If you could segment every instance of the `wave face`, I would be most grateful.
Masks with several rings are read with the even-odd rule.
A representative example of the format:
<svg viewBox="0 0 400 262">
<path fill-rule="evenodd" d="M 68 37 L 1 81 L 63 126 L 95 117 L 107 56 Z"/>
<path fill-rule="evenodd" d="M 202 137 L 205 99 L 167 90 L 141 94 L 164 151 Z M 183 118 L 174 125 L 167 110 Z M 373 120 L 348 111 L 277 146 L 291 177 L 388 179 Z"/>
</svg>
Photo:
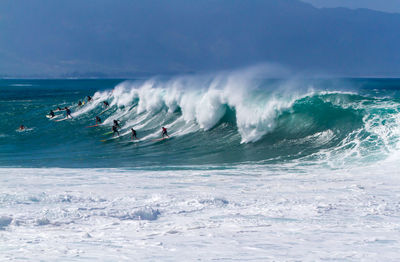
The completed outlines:
<svg viewBox="0 0 400 262">
<path fill-rule="evenodd" d="M 374 162 L 399 155 L 400 137 L 400 80 L 391 79 L 272 79 L 257 69 L 211 75 L 171 77 L 167 79 L 157 78 L 125 81 L 115 80 L 1 80 L 0 109 L 0 166 L 54 167 L 141 167 L 189 165 L 226 165 L 248 163 L 266 164 L 271 163 L 316 163 L 331 166 L 339 166 Z M 56 112 L 57 119 L 49 119 L 44 116 L 58 106 L 71 108 L 73 119 L 59 122 L 55 120 L 64 118 L 64 111 Z M 118 138 L 106 133 L 110 131 L 114 119 L 120 120 L 121 130 Z M 161 136 L 161 126 L 168 128 L 170 139 L 161 141 L 153 141 Z M 87 95 L 92 95 L 93 101 L 82 106 L 76 106 L 79 100 L 83 101 Z M 86 127 L 94 124 L 97 114 L 103 119 L 103 125 L 96 127 Z M 138 141 L 131 140 L 131 128 L 137 129 Z M 22 123 L 28 128 L 21 133 L 16 130 Z M 103 101 L 109 101 L 110 110 L 104 110 Z"/>
</svg>

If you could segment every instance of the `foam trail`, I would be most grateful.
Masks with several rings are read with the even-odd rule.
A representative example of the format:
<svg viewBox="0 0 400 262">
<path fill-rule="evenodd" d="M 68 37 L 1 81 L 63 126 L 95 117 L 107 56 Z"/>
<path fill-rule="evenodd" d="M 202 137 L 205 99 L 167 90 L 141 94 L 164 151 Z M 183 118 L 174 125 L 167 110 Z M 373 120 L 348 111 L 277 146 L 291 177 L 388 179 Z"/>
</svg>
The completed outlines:
<svg viewBox="0 0 400 262">
<path fill-rule="evenodd" d="M 26 147 L 36 148 L 38 155 L 35 161 L 41 163 L 40 157 L 46 158 L 47 152 L 51 152 L 51 157 L 63 152 L 70 152 L 71 148 L 80 155 L 73 158 L 79 163 L 99 163 L 99 159 L 118 159 L 118 164 L 129 165 L 141 157 L 140 161 L 151 164 L 160 159 L 157 155 L 162 153 L 159 146 L 166 150 L 171 157 L 166 163 L 188 162 L 227 163 L 254 161 L 268 162 L 273 161 L 290 161 L 294 159 L 305 162 L 319 161 L 332 166 L 339 166 L 378 161 L 397 154 L 400 149 L 400 108 L 397 96 L 383 88 L 378 91 L 352 89 L 351 92 L 338 86 L 324 90 L 324 84 L 333 85 L 331 80 L 279 79 L 265 78 L 265 68 L 258 68 L 201 75 L 164 78 L 153 78 L 137 81 L 125 81 L 94 93 L 93 101 L 78 108 L 75 100 L 83 97 L 83 93 L 73 92 L 73 98 L 65 98 L 65 91 L 59 98 L 40 102 L 48 105 L 41 109 L 35 109 L 36 100 L 17 102 L 11 96 L 12 103 L 22 103 L 10 109 L 14 118 L 23 124 L 28 118 L 32 123 L 25 126 L 37 128 L 32 132 L 21 133 L 13 132 L 18 125 L 2 121 L 0 128 L 1 134 L 8 134 L 4 155 L 18 159 L 17 152 L 25 152 Z M 156 147 L 138 148 L 138 155 L 133 161 L 128 155 L 129 146 L 123 145 L 130 136 L 130 128 L 134 128 L 142 142 L 159 137 L 161 126 L 167 126 L 169 135 L 175 138 Z M 73 108 L 74 119 L 60 122 L 50 121 L 43 116 L 58 103 Z M 111 128 L 113 119 L 121 119 L 121 138 L 114 143 L 96 144 Z M 104 124 L 91 128 L 84 128 L 94 124 L 94 118 L 100 114 Z M 106 100 L 111 104 L 107 112 L 101 103 Z M 62 162 L 69 156 L 60 156 L 56 162 Z M 31 106 L 30 115 L 21 109 Z M 19 160 L 24 164 L 24 157 L 21 153 Z M 8 115 L 3 114 L 1 119 L 9 119 Z M 49 145 L 49 151 L 40 154 Z M 384 88 L 387 81 L 380 81 Z M 35 114 L 41 116 L 36 122 Z"/>
<path fill-rule="evenodd" d="M 116 106 L 124 110 L 132 104 L 137 103 L 136 115 L 140 115 L 146 112 L 154 116 L 164 110 L 170 114 L 179 110 L 184 120 L 189 124 L 194 122 L 198 124 L 199 128 L 206 131 L 216 126 L 226 113 L 227 109 L 236 111 L 236 123 L 243 143 L 258 141 L 264 135 L 274 129 L 276 117 L 284 110 L 290 107 L 298 97 L 292 93 L 287 97 L 277 96 L 288 87 L 284 86 L 274 86 L 274 90 L 268 90 L 269 94 L 259 99 L 251 92 L 255 92 L 259 89 L 260 81 L 256 79 L 267 73 L 263 67 L 256 67 L 251 69 L 243 71 L 226 72 L 215 75 L 208 75 L 193 77 L 178 77 L 165 81 L 161 81 L 157 79 L 152 79 L 142 82 L 127 81 L 120 84 L 111 92 L 98 92 L 93 96 L 98 101 L 108 99 L 112 100 L 111 106 Z M 118 113 L 109 117 L 109 119 L 118 118 Z"/>
</svg>

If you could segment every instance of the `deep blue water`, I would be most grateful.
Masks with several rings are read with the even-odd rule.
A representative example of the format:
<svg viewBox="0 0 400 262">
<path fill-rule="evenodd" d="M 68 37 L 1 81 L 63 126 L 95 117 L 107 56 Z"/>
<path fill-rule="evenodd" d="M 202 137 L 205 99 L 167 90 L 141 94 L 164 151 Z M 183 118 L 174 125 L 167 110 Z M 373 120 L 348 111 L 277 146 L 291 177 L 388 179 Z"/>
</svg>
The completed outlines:
<svg viewBox="0 0 400 262">
<path fill-rule="evenodd" d="M 177 77 L 168 79 L 129 80 L 0 80 L 0 166 L 39 167 L 143 167 L 151 168 L 200 165 L 211 166 L 225 166 L 248 163 L 256 164 L 277 163 L 324 163 L 334 161 L 343 164 L 350 162 L 380 161 L 397 148 L 399 143 L 400 101 L 400 79 L 339 79 L 273 80 L 247 79 L 233 87 L 231 82 L 210 77 L 203 79 Z M 74 119 L 58 122 L 54 120 L 65 118 L 65 111 L 56 112 L 57 119 L 47 119 L 46 114 L 58 107 L 70 107 Z M 120 138 L 104 134 L 110 131 L 114 119 L 121 120 Z M 172 138 L 162 141 L 153 141 L 161 136 L 161 126 L 166 126 Z M 131 140 L 129 128 L 136 128 L 140 140 L 136 142 Z M 86 128 L 95 124 L 95 116 L 101 114 L 104 125 L 98 127 Z M 86 101 L 86 95 L 93 96 L 93 101 L 81 107 L 77 106 L 78 101 Z M 103 100 L 110 103 L 110 109 L 104 113 Z M 16 129 L 23 124 L 27 129 L 21 132 Z"/>
</svg>

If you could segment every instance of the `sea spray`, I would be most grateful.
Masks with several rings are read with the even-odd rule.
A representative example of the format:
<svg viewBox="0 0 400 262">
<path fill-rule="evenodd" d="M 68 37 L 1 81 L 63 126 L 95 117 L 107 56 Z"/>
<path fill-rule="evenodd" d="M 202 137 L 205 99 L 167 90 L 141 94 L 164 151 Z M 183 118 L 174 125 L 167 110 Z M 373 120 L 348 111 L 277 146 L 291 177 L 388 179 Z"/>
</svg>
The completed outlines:
<svg viewBox="0 0 400 262">
<path fill-rule="evenodd" d="M 84 81 L 61 80 L 49 83 L 45 80 L 32 80 L 31 86 L 15 87 L 6 87 L 2 95 L 4 110 L 0 110 L 0 137 L 1 147 L 0 164 L 24 166 L 65 166 L 96 167 L 211 164 L 271 163 L 293 161 L 312 163 L 328 163 L 335 166 L 357 165 L 361 163 L 373 163 L 398 154 L 400 137 L 400 105 L 394 79 L 390 84 L 390 90 L 385 89 L 388 80 L 380 80 L 381 89 L 376 89 L 378 84 L 374 79 L 372 91 L 367 85 L 373 80 L 361 80 L 265 78 L 260 70 L 238 71 L 211 74 L 121 81 L 96 80 Z M 68 121 L 56 122 L 43 116 L 60 105 L 71 107 L 74 118 Z M 120 136 L 104 135 L 110 131 L 113 120 L 120 120 Z M 151 142 L 157 138 L 161 138 L 161 126 L 167 127 L 171 139 L 160 143 Z M 84 99 L 89 94 L 94 99 L 79 107 L 76 102 Z M 23 123 L 31 132 L 16 132 L 16 128 Z M 94 125 L 96 116 L 100 116 L 103 122 L 100 126 L 85 128 Z M 131 138 L 131 127 L 136 130 L 139 139 L 134 142 Z M 21 89 L 25 89 L 23 99 L 16 100 Z M 107 111 L 102 101 L 107 101 L 111 104 Z M 102 88 L 85 89 L 88 84 Z"/>
</svg>

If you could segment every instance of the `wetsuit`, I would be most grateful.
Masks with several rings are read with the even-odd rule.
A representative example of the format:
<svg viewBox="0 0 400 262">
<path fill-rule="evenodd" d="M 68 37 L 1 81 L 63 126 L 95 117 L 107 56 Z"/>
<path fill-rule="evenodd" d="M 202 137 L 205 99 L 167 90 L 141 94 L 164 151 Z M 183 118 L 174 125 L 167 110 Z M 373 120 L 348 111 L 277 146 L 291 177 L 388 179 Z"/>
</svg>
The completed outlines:
<svg viewBox="0 0 400 262">
<path fill-rule="evenodd" d="M 106 101 L 104 101 L 103 104 L 107 107 L 109 107 L 109 103 Z"/>
<path fill-rule="evenodd" d="M 78 103 L 78 106 L 82 106 L 82 102 L 80 100 Z"/>
<path fill-rule="evenodd" d="M 87 96 L 87 102 L 90 102 L 92 99 L 90 96 Z"/>
<path fill-rule="evenodd" d="M 66 113 L 66 118 L 71 117 L 72 118 L 70 109 L 66 108 L 65 107 Z"/>
<path fill-rule="evenodd" d="M 133 138 L 137 139 L 136 132 L 132 127 L 131 129 L 132 133 L 131 138 L 132 136 L 132 140 Z"/>
<path fill-rule="evenodd" d="M 114 124 L 114 126 L 117 126 L 115 127 L 120 128 L 118 121 L 119 120 L 113 120 Z"/>
<path fill-rule="evenodd" d="M 119 137 L 119 133 L 118 130 L 116 126 L 114 126 L 112 127 L 113 135 L 114 137 L 115 133 L 117 133 Z"/>
<path fill-rule="evenodd" d="M 55 114 L 52 109 L 49 114 L 52 118 L 56 115 Z"/>
<path fill-rule="evenodd" d="M 98 116 L 96 116 L 96 124 L 101 123 L 101 118 Z"/>
<path fill-rule="evenodd" d="M 164 127 L 162 127 L 162 135 L 163 139 L 165 135 L 166 136 L 169 137 L 167 133 L 167 129 Z"/>
</svg>

